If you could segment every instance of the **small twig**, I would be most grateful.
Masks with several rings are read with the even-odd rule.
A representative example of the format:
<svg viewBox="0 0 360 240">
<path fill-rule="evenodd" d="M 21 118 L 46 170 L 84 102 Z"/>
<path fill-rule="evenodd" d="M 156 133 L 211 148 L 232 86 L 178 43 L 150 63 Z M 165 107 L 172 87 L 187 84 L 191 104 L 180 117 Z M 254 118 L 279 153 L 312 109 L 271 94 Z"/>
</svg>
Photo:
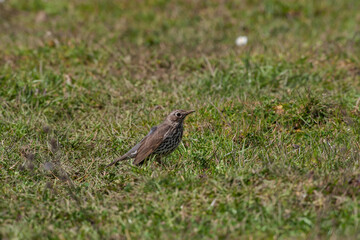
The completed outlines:
<svg viewBox="0 0 360 240">
<path fill-rule="evenodd" d="M 207 65 L 212 77 L 215 77 L 215 73 L 216 75 L 215 71 L 211 65 L 207 57 L 204 57 L 205 60 Z"/>
<path fill-rule="evenodd" d="M 53 171 L 50 170 L 51 175 L 59 181 L 61 181 L 56 175 Z"/>
<path fill-rule="evenodd" d="M 234 150 L 230 152 L 225 154 L 224 157 L 225 157 L 235 152 L 234 151 Z"/>
<path fill-rule="evenodd" d="M 9 168 L 10 170 L 16 167 L 16 165 L 21 161 L 17 161 L 14 165 Z"/>
</svg>

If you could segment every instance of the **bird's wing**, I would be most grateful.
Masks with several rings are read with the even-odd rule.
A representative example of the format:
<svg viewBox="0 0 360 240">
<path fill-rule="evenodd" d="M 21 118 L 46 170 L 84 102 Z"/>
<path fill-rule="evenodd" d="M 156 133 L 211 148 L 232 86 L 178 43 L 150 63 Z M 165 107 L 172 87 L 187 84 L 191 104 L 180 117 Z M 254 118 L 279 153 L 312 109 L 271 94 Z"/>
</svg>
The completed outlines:
<svg viewBox="0 0 360 240">
<path fill-rule="evenodd" d="M 130 157 L 130 158 L 134 156 L 131 155 L 136 155 L 139 148 L 144 141 L 151 135 L 156 131 L 157 127 L 158 126 L 155 126 L 151 128 L 149 133 L 138 143 L 131 149 L 124 155 L 126 155 Z"/>
<path fill-rule="evenodd" d="M 163 140 L 166 133 L 169 129 L 169 126 L 165 125 L 160 125 L 162 126 L 158 126 L 158 128 L 153 131 L 153 133 L 146 137 L 142 142 L 139 147 L 133 164 L 136 165 L 140 164 L 143 161 L 152 153 L 153 153 Z"/>
<path fill-rule="evenodd" d="M 138 150 L 141 145 L 147 138 L 149 136 L 153 134 L 157 128 L 157 126 L 153 126 L 155 127 L 152 127 L 149 133 L 138 143 L 131 149 L 126 153 L 106 166 L 107 167 L 109 167 L 115 164 L 120 161 L 126 160 L 132 158 L 136 155 Z"/>
</svg>

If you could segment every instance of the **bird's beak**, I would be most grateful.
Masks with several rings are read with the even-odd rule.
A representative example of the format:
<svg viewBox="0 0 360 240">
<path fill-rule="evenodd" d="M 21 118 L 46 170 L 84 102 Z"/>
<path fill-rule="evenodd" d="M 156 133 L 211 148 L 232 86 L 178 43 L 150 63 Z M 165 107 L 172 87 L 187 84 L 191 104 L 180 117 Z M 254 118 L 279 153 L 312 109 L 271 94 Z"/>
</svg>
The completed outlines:
<svg viewBox="0 0 360 240">
<path fill-rule="evenodd" d="M 184 114 L 187 115 L 188 115 L 196 111 L 192 110 L 189 110 L 191 111 L 188 111 Z"/>
</svg>

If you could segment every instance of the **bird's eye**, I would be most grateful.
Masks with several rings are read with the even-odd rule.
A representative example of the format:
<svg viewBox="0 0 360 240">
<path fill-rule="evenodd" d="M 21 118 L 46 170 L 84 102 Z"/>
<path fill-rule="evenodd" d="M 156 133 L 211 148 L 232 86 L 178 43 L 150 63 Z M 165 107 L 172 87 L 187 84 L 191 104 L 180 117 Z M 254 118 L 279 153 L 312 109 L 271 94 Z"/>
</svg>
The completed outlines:
<svg viewBox="0 0 360 240">
<path fill-rule="evenodd" d="M 178 117 L 181 117 L 181 113 L 177 112 L 179 113 L 176 113 L 177 118 Z"/>
</svg>

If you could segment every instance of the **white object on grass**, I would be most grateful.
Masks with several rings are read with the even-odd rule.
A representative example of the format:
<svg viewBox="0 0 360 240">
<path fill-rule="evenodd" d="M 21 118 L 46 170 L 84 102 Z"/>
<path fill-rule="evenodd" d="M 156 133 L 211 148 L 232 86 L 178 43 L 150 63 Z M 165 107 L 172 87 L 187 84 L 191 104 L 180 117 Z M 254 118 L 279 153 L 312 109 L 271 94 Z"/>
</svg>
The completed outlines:
<svg viewBox="0 0 360 240">
<path fill-rule="evenodd" d="M 245 36 L 239 36 L 236 40 L 235 42 L 237 46 L 242 46 L 247 44 L 248 40 L 249 39 Z"/>
</svg>

